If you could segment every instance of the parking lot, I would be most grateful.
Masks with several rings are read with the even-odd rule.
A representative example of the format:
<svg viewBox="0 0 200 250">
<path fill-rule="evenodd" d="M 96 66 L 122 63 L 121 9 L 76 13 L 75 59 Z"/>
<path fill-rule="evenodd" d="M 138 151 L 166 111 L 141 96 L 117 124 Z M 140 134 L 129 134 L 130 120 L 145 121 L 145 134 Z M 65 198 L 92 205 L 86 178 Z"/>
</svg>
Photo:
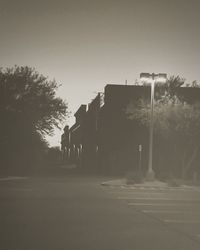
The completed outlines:
<svg viewBox="0 0 200 250">
<path fill-rule="evenodd" d="M 142 187 L 138 188 L 132 187 L 123 187 L 125 186 L 118 187 L 106 187 L 107 191 L 115 198 L 120 200 L 124 200 L 130 208 L 140 212 L 157 220 L 164 224 L 168 228 L 193 239 L 200 242 L 200 189 L 194 187 L 172 188 L 146 188 Z"/>
<path fill-rule="evenodd" d="M 112 249 L 119 250 L 161 250 L 200 250 L 200 214 L 199 210 L 200 206 L 199 189 L 181 189 L 118 187 L 114 187 L 101 185 L 106 179 L 102 177 L 69 175 L 65 177 L 37 177 L 32 178 L 18 177 L 9 177 L 0 179 L 0 219 L 1 223 L 0 230 L 0 249 L 7 250 L 45 250 L 43 249 L 53 250 L 57 249 L 62 250 L 86 250 L 90 249 L 99 250 L 103 249 L 108 250 Z"/>
</svg>

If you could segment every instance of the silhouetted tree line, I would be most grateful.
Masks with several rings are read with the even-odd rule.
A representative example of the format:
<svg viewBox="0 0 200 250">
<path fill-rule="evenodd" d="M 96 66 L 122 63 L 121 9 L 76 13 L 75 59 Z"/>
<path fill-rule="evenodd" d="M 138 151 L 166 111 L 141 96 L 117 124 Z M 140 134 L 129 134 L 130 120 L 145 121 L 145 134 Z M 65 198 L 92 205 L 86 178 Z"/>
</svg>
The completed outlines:
<svg viewBox="0 0 200 250">
<path fill-rule="evenodd" d="M 200 95 L 195 97 L 195 89 L 197 91 L 199 86 L 195 80 L 192 84 L 185 84 L 185 80 L 178 76 L 176 77 L 173 76 L 162 86 L 157 85 L 155 90 L 154 113 L 154 168 L 159 176 L 164 178 L 173 177 L 178 177 L 187 178 L 192 177 L 193 174 L 200 174 L 199 162 L 200 144 Z M 136 103 L 130 103 L 127 108 L 126 112 L 129 118 L 147 129 L 148 129 L 150 120 L 150 104 L 148 100 L 141 99 Z M 184 92 L 179 90 L 183 85 L 187 88 L 181 88 Z"/>
<path fill-rule="evenodd" d="M 1 119 L 0 126 L 0 161 L 1 171 L 5 172 L 16 173 L 20 171 L 25 172 L 38 167 L 44 163 L 44 158 L 48 150 L 48 144 L 45 139 L 45 135 L 52 135 L 54 127 L 59 127 L 60 122 L 65 118 L 67 111 L 67 104 L 60 98 L 56 97 L 56 92 L 58 85 L 55 80 L 51 81 L 47 78 L 37 72 L 34 68 L 28 67 L 20 67 L 16 66 L 12 68 L 0 69 L 0 115 Z"/>
</svg>

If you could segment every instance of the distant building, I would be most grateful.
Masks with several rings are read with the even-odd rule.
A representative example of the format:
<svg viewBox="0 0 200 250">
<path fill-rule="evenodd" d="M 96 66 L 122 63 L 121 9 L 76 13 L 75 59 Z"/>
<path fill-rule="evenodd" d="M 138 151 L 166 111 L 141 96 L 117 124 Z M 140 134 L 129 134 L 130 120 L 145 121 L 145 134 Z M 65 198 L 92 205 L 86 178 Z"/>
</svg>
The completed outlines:
<svg viewBox="0 0 200 250">
<path fill-rule="evenodd" d="M 87 106 L 82 104 L 75 114 L 76 121 L 74 125 L 70 128 L 67 127 L 66 130 L 62 136 L 62 149 L 65 162 L 74 163 L 84 171 L 91 171 L 110 174 L 122 174 L 129 170 L 133 170 L 138 168 L 139 160 L 139 145 L 142 145 L 142 169 L 145 171 L 147 167 L 148 155 L 148 149 L 149 131 L 134 121 L 128 119 L 125 110 L 127 106 L 130 102 L 135 102 L 142 98 L 143 99 L 150 100 L 150 86 L 132 85 L 106 85 L 104 91 L 103 95 L 99 93 L 93 101 Z M 178 96 L 184 96 L 184 98 L 189 104 L 196 100 L 200 100 L 200 88 L 181 87 L 175 90 Z M 159 160 L 155 156 L 154 161 L 154 165 L 159 167 Z"/>
</svg>

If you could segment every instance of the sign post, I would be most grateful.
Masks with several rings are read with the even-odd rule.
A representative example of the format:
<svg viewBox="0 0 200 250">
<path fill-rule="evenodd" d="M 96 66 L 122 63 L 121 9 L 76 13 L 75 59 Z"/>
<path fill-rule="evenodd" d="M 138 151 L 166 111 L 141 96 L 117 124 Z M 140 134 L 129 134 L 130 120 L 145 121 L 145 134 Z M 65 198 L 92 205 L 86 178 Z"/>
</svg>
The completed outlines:
<svg viewBox="0 0 200 250">
<path fill-rule="evenodd" d="M 140 143 L 139 148 L 139 171 L 141 171 L 142 159 L 142 146 Z"/>
</svg>

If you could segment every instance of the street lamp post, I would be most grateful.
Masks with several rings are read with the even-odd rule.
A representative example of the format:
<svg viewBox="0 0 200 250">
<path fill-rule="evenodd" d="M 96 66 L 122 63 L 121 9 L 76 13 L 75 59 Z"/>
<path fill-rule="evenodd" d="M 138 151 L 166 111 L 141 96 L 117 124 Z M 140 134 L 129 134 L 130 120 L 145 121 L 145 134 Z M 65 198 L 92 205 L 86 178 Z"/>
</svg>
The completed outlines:
<svg viewBox="0 0 200 250">
<path fill-rule="evenodd" d="M 157 74 L 151 73 L 153 74 L 145 73 L 141 73 L 140 76 L 141 81 L 144 82 L 150 82 L 151 84 L 151 108 L 150 117 L 149 136 L 149 155 L 148 168 L 146 176 L 146 180 L 153 181 L 155 178 L 155 174 L 153 168 L 153 140 L 154 122 L 154 101 L 155 83 L 157 82 L 161 83 L 166 81 L 167 75 L 165 74 Z"/>
</svg>

